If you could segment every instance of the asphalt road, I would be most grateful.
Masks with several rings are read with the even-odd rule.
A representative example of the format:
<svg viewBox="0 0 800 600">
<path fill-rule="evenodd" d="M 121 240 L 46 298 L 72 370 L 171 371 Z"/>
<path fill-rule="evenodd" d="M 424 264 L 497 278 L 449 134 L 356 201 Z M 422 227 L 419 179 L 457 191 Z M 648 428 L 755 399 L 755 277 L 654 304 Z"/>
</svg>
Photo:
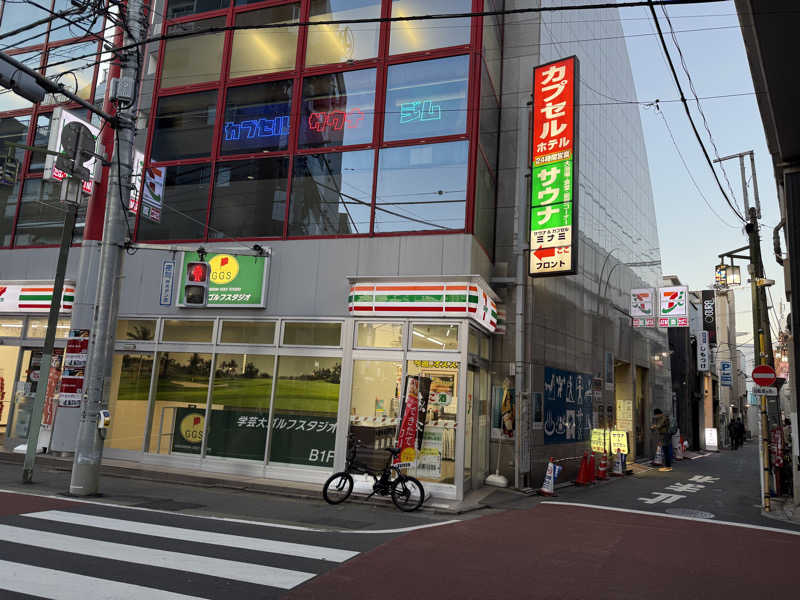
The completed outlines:
<svg viewBox="0 0 800 600">
<path fill-rule="evenodd" d="M 390 507 L 348 503 L 332 508 L 320 501 L 282 498 L 239 491 L 110 478 L 103 483 L 108 495 L 97 502 L 79 502 L 56 495 L 64 488 L 66 473 L 37 471 L 36 486 L 19 486 L 17 467 L 0 465 L 0 490 L 0 510 L 0 599 L 41 597 L 74 600 L 101 598 L 295 598 L 300 599 L 407 598 L 559 598 L 659 599 L 674 598 L 786 598 L 795 596 L 794 568 L 800 559 L 800 524 L 765 518 L 760 511 L 756 445 L 750 444 L 738 452 L 726 451 L 676 463 L 672 472 L 651 471 L 582 488 L 562 487 L 553 500 L 498 491 L 486 497 L 487 507 L 453 522 L 452 517 L 422 512 L 406 515 Z M 21 489 L 45 495 L 20 494 Z"/>
</svg>

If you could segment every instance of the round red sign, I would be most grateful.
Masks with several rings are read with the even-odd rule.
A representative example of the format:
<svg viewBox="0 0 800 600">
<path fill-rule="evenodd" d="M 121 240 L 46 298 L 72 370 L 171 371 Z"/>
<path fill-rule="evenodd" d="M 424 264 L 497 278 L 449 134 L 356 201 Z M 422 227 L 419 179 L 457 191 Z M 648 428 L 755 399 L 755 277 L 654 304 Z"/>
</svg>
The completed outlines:
<svg viewBox="0 0 800 600">
<path fill-rule="evenodd" d="M 752 372 L 752 378 L 755 383 L 760 386 L 770 386 L 775 383 L 776 377 L 774 369 L 768 365 L 761 365 L 754 368 Z"/>
</svg>

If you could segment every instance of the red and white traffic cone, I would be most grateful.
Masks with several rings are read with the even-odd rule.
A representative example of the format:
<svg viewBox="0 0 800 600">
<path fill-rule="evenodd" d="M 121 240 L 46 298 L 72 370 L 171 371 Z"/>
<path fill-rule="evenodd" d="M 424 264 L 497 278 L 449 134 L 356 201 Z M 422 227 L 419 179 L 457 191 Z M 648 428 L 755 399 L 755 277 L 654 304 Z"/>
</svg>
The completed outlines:
<svg viewBox="0 0 800 600">
<path fill-rule="evenodd" d="M 614 462 L 613 469 L 610 474 L 613 476 L 617 476 L 619 477 L 624 476 L 623 463 L 622 455 L 620 449 L 617 450 Z"/>
<path fill-rule="evenodd" d="M 592 481 L 589 471 L 588 452 L 585 452 L 582 458 L 578 476 L 574 483 L 577 485 L 589 485 Z"/>
<path fill-rule="evenodd" d="M 600 480 L 608 480 L 608 467 L 607 454 L 604 450 L 599 463 L 597 479 Z"/>
</svg>

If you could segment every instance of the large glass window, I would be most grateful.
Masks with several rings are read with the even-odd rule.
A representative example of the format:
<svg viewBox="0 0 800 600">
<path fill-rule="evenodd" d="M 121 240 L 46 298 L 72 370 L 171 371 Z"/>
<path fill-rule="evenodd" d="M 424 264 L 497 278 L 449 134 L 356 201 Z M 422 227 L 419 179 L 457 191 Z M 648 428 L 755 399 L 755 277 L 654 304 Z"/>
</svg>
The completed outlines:
<svg viewBox="0 0 800 600">
<path fill-rule="evenodd" d="M 93 10 L 87 10 L 82 14 L 69 16 L 74 25 L 63 19 L 53 19 L 50 24 L 48 39 L 50 43 L 71 38 L 86 37 L 87 31 L 100 34 L 104 25 L 102 16 L 96 17 Z M 70 0 L 55 0 L 53 11 L 58 12 L 75 8 Z M 47 0 L 36 2 L 40 4 L 50 5 Z"/>
<path fill-rule="evenodd" d="M 301 155 L 295 158 L 294 165 L 289 227 L 289 235 L 336 235 L 369 233 L 374 163 L 374 150 L 356 152 Z"/>
<path fill-rule="evenodd" d="M 161 84 L 162 88 L 188 85 L 218 80 L 220 76 L 225 35 L 224 31 L 220 32 L 199 34 L 213 28 L 221 28 L 225 26 L 225 16 L 203 20 L 177 24 L 167 28 L 167 35 L 184 36 L 166 40 L 161 75 Z"/>
<path fill-rule="evenodd" d="M 341 323 L 311 322 L 288 322 L 284 324 L 283 345 L 319 346 L 340 346 L 341 334 Z"/>
<path fill-rule="evenodd" d="M 230 78 L 243 77 L 294 69 L 296 61 L 298 32 L 298 26 L 274 27 L 256 29 L 242 29 L 234 31 L 233 44 L 230 65 Z M 238 14 L 235 19 L 236 27 L 298 23 L 300 14 L 300 4 L 288 4 Z"/>
<path fill-rule="evenodd" d="M 461 141 L 442 144 L 392 148 L 380 151 L 375 213 L 375 232 L 463 229 L 465 221 L 467 180 L 468 141 Z"/>
<path fill-rule="evenodd" d="M 301 148 L 337 146 L 368 143 L 372 142 L 375 97 L 376 73 L 374 69 L 328 74 L 305 78 L 303 82 L 303 96 L 299 144 Z"/>
<path fill-rule="evenodd" d="M 482 73 L 481 94 L 479 120 L 479 141 L 486 159 L 492 170 L 496 172 L 497 155 L 499 139 L 500 113 L 498 101 L 484 65 Z"/>
<path fill-rule="evenodd" d="M 49 130 L 51 119 L 51 114 L 39 114 L 37 117 L 36 126 L 34 135 L 33 146 L 42 147 L 47 147 L 49 140 Z M 30 157 L 29 172 L 43 172 L 46 154 L 42 152 L 32 152 Z"/>
<path fill-rule="evenodd" d="M 309 27 L 306 57 L 306 65 L 310 66 L 368 59 L 377 56 L 380 26 L 378 22 L 371 23 L 355 23 L 344 25 L 321 25 Z M 381 13 L 381 0 L 311 0 L 310 22 L 364 19 L 378 19 Z"/>
<path fill-rule="evenodd" d="M 0 245 L 7 247 L 11 245 L 12 239 L 12 235 L 16 213 L 20 181 L 19 180 L 12 186 L 0 186 L 0 211 L 3 211 L 0 215 Z"/>
<path fill-rule="evenodd" d="M 384 140 L 389 141 L 466 133 L 467 121 L 469 58 L 465 55 L 434 60 L 389 66 L 388 73 L 384 127 Z"/>
<path fill-rule="evenodd" d="M 356 332 L 356 346 L 362 348 L 402 348 L 403 343 L 402 339 L 403 325 L 399 323 L 384 323 L 358 322 Z"/>
<path fill-rule="evenodd" d="M 459 345 L 458 334 L 458 325 L 440 325 L 414 324 L 412 327 L 411 348 L 422 350 L 457 350 Z"/>
<path fill-rule="evenodd" d="M 222 330 L 220 339 L 220 343 L 227 344 L 267 344 L 271 345 L 275 343 L 275 332 L 276 326 L 275 322 L 225 320 L 222 323 Z"/>
<path fill-rule="evenodd" d="M 269 459 L 273 463 L 288 463 L 332 468 L 334 455 L 335 435 L 337 424 L 341 363 L 341 358 L 280 356 L 278 364 L 278 372 L 276 385 Z"/>
<path fill-rule="evenodd" d="M 91 53 L 97 52 L 98 43 L 94 41 L 57 47 L 49 49 L 45 74 L 56 82 L 64 85 L 66 89 L 84 100 L 88 100 L 92 98 L 94 76 L 97 64 L 97 56 Z M 61 94 L 46 94 L 43 104 L 50 104 L 67 102 L 68 98 Z"/>
<path fill-rule="evenodd" d="M 289 162 L 289 157 L 223 162 L 217 164 L 209 229 L 209 238 L 254 237 L 282 236 L 285 212 Z"/>
<path fill-rule="evenodd" d="M 149 452 L 167 454 L 174 452 L 194 454 L 200 454 L 205 428 L 205 412 L 211 363 L 211 355 L 207 354 L 180 352 L 161 352 L 158 359 L 156 392 L 152 408 L 151 426 L 149 438 Z"/>
<path fill-rule="evenodd" d="M 155 337 L 156 323 L 155 319 L 121 319 L 117 321 L 116 340 L 153 341 Z"/>
<path fill-rule="evenodd" d="M 47 17 L 50 13 L 44 9 L 36 7 L 28 3 L 21 3 L 14 0 L 4 0 L 2 11 L 2 19 L 0 23 L 0 34 L 4 34 Z M 43 43 L 47 24 L 43 24 L 2 40 L 2 46 L 7 47 L 24 47 Z M 49 7 L 49 0 L 44 0 L 38 3 Z"/>
<path fill-rule="evenodd" d="M 13 337 L 17 338 L 21 337 L 23 324 L 23 320 L 21 318 L 5 317 L 0 317 L 0 337 Z M 11 376 L 13 379 L 13 374 Z"/>
<path fill-rule="evenodd" d="M 225 8 L 230 4 L 230 0 L 168 0 L 166 16 L 169 19 L 179 18 L 194 14 Z"/>
<path fill-rule="evenodd" d="M 290 127 L 292 80 L 287 80 L 233 88 L 229 89 L 227 94 L 220 150 L 221 154 L 225 155 L 284 150 L 288 148 Z"/>
<path fill-rule="evenodd" d="M 213 321 L 173 320 L 168 319 L 164 321 L 162 339 L 165 342 L 197 342 L 210 343 L 212 339 Z"/>
<path fill-rule="evenodd" d="M 151 149 L 151 160 L 155 162 L 162 161 L 202 157 L 210 154 L 216 112 L 217 92 L 212 91 L 159 98 Z"/>
<path fill-rule="evenodd" d="M 163 210 L 159 221 L 142 216 L 139 222 L 138 238 L 145 240 L 164 240 L 197 239 L 204 237 L 206 220 L 210 179 L 210 166 L 206 164 L 163 167 L 151 167 L 151 171 L 155 172 L 163 183 L 162 192 Z M 159 192 L 156 179 L 154 192 Z"/>
<path fill-rule="evenodd" d="M 47 317 L 33 317 L 28 319 L 27 329 L 25 338 L 44 338 L 46 334 L 48 319 Z M 70 319 L 66 318 L 59 318 L 57 322 L 56 331 L 56 339 L 67 339 L 70 327 Z"/>
<path fill-rule="evenodd" d="M 29 179 L 24 182 L 15 237 L 15 246 L 50 245 L 60 244 L 66 209 L 60 202 L 60 184 L 38 179 Z"/>
<path fill-rule="evenodd" d="M 26 144 L 30 121 L 30 115 L 25 115 L 16 117 L 9 117 L 0 119 L 0 152 L 4 156 L 13 155 L 15 159 L 21 162 L 24 157 L 25 150 L 11 144 Z M 2 96 L 13 95 L 4 93 Z"/>
<path fill-rule="evenodd" d="M 206 454 L 210 455 L 263 461 L 269 420 L 269 410 L 274 368 L 274 357 L 267 355 L 239 354 L 217 354 L 216 358 L 209 429 Z"/>
<path fill-rule="evenodd" d="M 391 24 L 390 47 L 390 54 L 415 52 L 470 43 L 470 18 L 452 19 L 440 19 L 405 21 L 396 21 Z M 407 17 L 417 15 L 431 15 L 469 13 L 472 7 L 472 0 L 392 0 L 392 17 Z"/>
<path fill-rule="evenodd" d="M 106 447 L 123 450 L 141 451 L 143 447 L 149 392 L 152 370 L 153 358 L 152 354 L 123 354 L 117 353 L 113 358 L 109 409 L 113 416 L 110 428 L 106 435 L 105 441 Z"/>
</svg>

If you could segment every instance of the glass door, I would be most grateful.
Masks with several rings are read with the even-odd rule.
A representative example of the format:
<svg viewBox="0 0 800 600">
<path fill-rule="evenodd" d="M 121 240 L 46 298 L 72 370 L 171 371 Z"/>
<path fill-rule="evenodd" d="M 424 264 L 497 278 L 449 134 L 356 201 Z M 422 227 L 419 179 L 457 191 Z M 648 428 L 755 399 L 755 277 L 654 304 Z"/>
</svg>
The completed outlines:
<svg viewBox="0 0 800 600">
<path fill-rule="evenodd" d="M 472 448 L 471 455 L 472 489 L 476 489 L 481 487 L 488 473 L 489 447 L 489 435 L 490 431 L 489 420 L 489 376 L 487 368 L 481 368 L 477 370 L 470 369 L 472 384 Z"/>
<path fill-rule="evenodd" d="M 118 450 L 122 451 L 141 452 L 143 448 L 148 406 L 149 391 L 153 366 L 153 352 L 117 352 L 113 356 L 111 386 L 109 397 L 109 410 L 112 416 L 110 428 L 106 435 L 105 448 L 113 451 Z"/>
</svg>

